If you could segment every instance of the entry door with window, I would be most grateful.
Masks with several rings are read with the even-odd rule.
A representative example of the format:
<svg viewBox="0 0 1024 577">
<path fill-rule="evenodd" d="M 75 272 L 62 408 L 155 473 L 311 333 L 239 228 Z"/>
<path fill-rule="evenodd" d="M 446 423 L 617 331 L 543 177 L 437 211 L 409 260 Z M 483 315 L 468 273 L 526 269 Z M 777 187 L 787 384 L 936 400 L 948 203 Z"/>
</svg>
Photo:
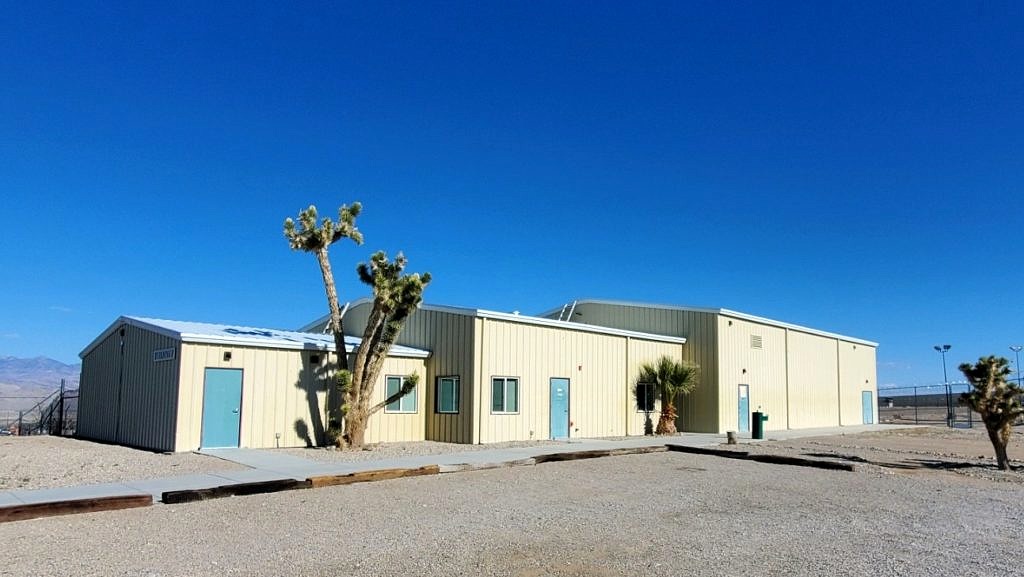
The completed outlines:
<svg viewBox="0 0 1024 577">
<path fill-rule="evenodd" d="M 873 393 L 870 391 L 862 391 L 862 398 L 863 424 L 874 424 L 874 406 Z"/>
<path fill-rule="evenodd" d="M 550 378 L 550 439 L 569 438 L 569 403 L 570 383 L 569 379 L 563 378 Z"/>
<path fill-rule="evenodd" d="M 205 372 L 201 442 L 201 448 L 235 448 L 239 446 L 240 414 L 242 383 L 242 369 L 230 369 L 207 368 Z"/>
<path fill-rule="evenodd" d="M 750 432 L 749 392 L 749 385 L 742 384 L 744 385 L 739 385 L 738 392 L 738 432 Z"/>
</svg>

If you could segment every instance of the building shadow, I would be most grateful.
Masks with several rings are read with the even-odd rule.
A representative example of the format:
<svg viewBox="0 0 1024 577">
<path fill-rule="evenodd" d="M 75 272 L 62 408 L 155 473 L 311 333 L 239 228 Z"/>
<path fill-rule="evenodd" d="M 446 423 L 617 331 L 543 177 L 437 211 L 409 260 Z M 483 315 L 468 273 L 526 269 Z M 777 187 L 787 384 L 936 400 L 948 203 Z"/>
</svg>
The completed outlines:
<svg viewBox="0 0 1024 577">
<path fill-rule="evenodd" d="M 304 392 L 310 417 L 309 422 L 302 418 L 297 418 L 293 425 L 295 432 L 307 447 L 325 446 L 327 438 L 327 429 L 324 421 L 325 415 L 329 415 L 332 397 L 337 398 L 336 387 L 332 386 L 333 382 L 333 372 L 324 352 L 302 354 L 302 367 L 294 386 Z M 321 395 L 326 392 L 324 396 L 327 406 L 321 406 Z"/>
<path fill-rule="evenodd" d="M 807 452 L 802 454 L 809 457 L 825 458 L 873 465 L 890 469 L 909 470 L 967 470 L 971 469 L 988 470 L 998 470 L 994 461 L 990 463 L 953 460 L 915 458 L 896 461 L 875 461 L 858 456 L 832 453 L 819 453 Z M 1011 470 L 1024 470 L 1024 467 L 1011 465 Z"/>
</svg>

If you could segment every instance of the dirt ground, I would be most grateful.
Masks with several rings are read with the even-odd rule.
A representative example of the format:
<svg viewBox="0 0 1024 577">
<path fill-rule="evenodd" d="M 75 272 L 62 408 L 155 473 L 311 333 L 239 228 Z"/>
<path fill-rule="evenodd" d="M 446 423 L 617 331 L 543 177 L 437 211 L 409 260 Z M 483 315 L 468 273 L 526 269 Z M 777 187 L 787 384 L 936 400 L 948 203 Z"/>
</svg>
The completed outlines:
<svg viewBox="0 0 1024 577">
<path fill-rule="evenodd" d="M 866 464 L 850 473 L 671 452 L 663 452 L 410 478 L 388 481 L 32 520 L 0 524 L 4 555 L 0 575 L 66 576 L 115 575 L 175 576 L 382 575 L 518 577 L 659 576 L 717 577 L 723 575 L 949 577 L 1024 576 L 1019 560 L 1019 534 L 1024 522 L 1024 485 L 956 474 L 941 468 L 898 469 Z M 833 453 L 833 458 L 885 459 L 894 464 L 930 461 L 990 466 L 971 457 L 983 453 L 980 432 L 923 429 L 740 445 L 749 450 Z"/>
<path fill-rule="evenodd" d="M 966 429 L 940 427 L 910 427 L 903 429 L 864 433 L 748 443 L 729 447 L 754 452 L 804 456 L 857 463 L 866 468 L 872 468 L 891 473 L 917 473 L 924 472 L 949 473 L 964 477 L 1020 483 L 1024 483 L 1024 426 L 1016 426 L 1007 449 L 1014 471 L 1002 472 L 995 468 L 994 450 L 983 426 Z"/>
<path fill-rule="evenodd" d="M 243 469 L 246 467 L 212 457 L 190 453 L 164 454 L 68 438 L 47 436 L 2 436 L 0 440 L 0 490 L 39 489 L 125 481 L 219 471 Z"/>
</svg>

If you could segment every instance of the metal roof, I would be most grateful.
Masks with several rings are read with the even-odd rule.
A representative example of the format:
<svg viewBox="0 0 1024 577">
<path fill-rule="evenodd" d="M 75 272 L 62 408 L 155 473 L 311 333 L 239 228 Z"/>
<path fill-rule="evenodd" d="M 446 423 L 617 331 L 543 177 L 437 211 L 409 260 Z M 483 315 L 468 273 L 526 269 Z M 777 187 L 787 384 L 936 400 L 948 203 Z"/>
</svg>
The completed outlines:
<svg viewBox="0 0 1024 577">
<path fill-rule="evenodd" d="M 686 338 L 677 336 L 656 334 L 567 321 L 563 321 L 516 313 L 509 313 L 480 309 L 440 305 L 422 304 L 418 307 L 423 310 L 443 312 L 477 318 L 501 320 L 505 321 L 585 332 L 635 338 L 680 344 L 686 344 Z M 314 321 L 303 326 L 301 330 L 312 330 L 313 328 L 329 321 L 330 315 L 326 315 Z M 372 302 L 370 298 L 362 298 L 346 304 L 346 309 Z"/>
<path fill-rule="evenodd" d="M 129 316 L 121 316 L 78 355 L 83 358 L 118 328 L 126 324 L 173 338 L 182 342 L 233 345 L 261 348 L 335 351 L 334 338 L 329 335 L 295 331 L 195 322 L 180 321 Z M 392 345 L 388 356 L 401 357 L 426 358 L 430 356 L 430 351 L 399 345 Z M 361 344 L 361 338 L 346 336 L 345 341 L 350 353 Z"/>
<path fill-rule="evenodd" d="M 622 301 L 602 299 L 577 299 L 573 304 L 587 304 L 621 306 L 642 308 L 718 314 L 724 316 L 806 333 L 874 347 L 878 347 L 878 343 L 862 339 L 816 329 L 721 308 L 705 308 L 658 304 L 630 301 Z M 541 316 L 553 314 L 563 310 L 563 307 L 557 307 L 541 314 Z"/>
</svg>

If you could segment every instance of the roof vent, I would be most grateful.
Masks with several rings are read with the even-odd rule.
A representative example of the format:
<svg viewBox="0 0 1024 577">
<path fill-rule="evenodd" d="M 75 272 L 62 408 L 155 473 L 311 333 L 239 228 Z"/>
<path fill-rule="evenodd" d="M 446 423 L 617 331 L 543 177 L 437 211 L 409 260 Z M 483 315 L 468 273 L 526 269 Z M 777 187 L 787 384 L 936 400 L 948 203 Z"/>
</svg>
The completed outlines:
<svg viewBox="0 0 1024 577">
<path fill-rule="evenodd" d="M 751 348 L 756 349 L 763 349 L 763 340 L 761 335 L 751 335 L 750 344 Z"/>
</svg>

